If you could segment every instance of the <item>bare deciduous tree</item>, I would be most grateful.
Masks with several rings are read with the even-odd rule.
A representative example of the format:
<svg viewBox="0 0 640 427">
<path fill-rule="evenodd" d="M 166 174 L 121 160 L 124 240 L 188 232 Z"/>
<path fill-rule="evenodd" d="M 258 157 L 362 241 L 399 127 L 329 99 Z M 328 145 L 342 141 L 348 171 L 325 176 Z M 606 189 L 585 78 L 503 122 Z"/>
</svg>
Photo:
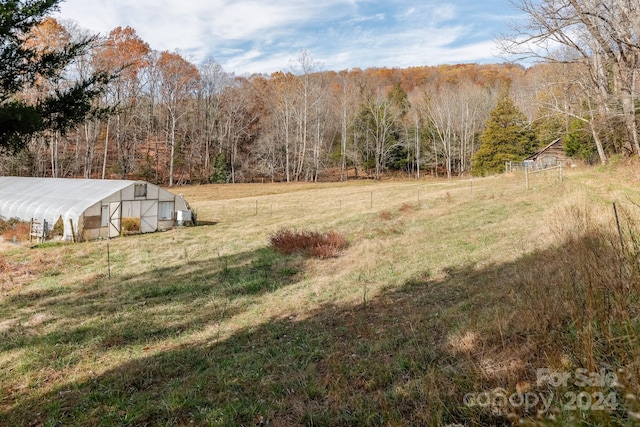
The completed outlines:
<svg viewBox="0 0 640 427">
<path fill-rule="evenodd" d="M 513 4 L 527 16 L 527 23 L 515 25 L 516 34 L 504 38 L 502 45 L 505 52 L 523 57 L 530 57 L 549 62 L 575 63 L 585 67 L 591 82 L 588 88 L 597 105 L 598 114 L 605 118 L 614 115 L 621 115 L 626 126 L 628 143 L 627 149 L 640 155 L 640 145 L 636 115 L 636 103 L 638 88 L 638 69 L 640 65 L 640 8 L 635 0 L 512 0 Z"/>
</svg>

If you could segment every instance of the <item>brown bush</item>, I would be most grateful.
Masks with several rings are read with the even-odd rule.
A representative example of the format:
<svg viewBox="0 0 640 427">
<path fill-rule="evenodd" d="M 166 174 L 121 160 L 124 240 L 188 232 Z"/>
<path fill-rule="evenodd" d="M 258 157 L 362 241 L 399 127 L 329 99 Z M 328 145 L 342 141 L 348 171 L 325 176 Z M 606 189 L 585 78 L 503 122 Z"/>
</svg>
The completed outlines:
<svg viewBox="0 0 640 427">
<path fill-rule="evenodd" d="M 348 240 L 341 234 L 334 231 L 323 233 L 317 231 L 303 230 L 283 229 L 270 236 L 270 246 L 276 251 L 282 254 L 288 255 L 297 253 L 312 257 L 323 259 L 334 257 L 343 249 L 348 246 Z"/>
<path fill-rule="evenodd" d="M 18 241 L 25 241 L 29 239 L 30 231 L 30 223 L 16 221 L 12 219 L 8 221 L 3 221 L 1 234 L 3 239 L 6 241 L 12 241 L 14 238 Z"/>
<path fill-rule="evenodd" d="M 124 234 L 135 234 L 140 232 L 140 219 L 138 218 L 130 218 L 126 217 L 128 218 L 122 218 L 121 225 L 123 235 Z"/>
</svg>

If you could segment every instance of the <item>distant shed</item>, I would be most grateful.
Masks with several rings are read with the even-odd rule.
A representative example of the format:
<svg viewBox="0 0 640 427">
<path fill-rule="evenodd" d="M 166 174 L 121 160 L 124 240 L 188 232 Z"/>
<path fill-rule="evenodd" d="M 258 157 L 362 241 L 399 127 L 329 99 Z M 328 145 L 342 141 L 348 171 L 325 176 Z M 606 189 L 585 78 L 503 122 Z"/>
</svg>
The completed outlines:
<svg viewBox="0 0 640 427">
<path fill-rule="evenodd" d="M 543 169 L 556 166 L 566 163 L 569 159 L 564 150 L 562 140 L 558 138 L 539 151 L 525 159 L 525 163 L 530 162 L 533 164 L 536 169 Z"/>
<path fill-rule="evenodd" d="M 64 225 L 64 239 L 80 241 L 121 236 L 123 219 L 133 218 L 139 225 L 139 232 L 144 233 L 172 229 L 176 223 L 176 212 L 189 210 L 188 204 L 182 196 L 176 195 L 153 184 L 142 181 L 10 177 L 0 177 L 0 217 L 7 219 L 16 217 L 23 221 L 46 220 L 52 227 L 61 218 Z"/>
</svg>

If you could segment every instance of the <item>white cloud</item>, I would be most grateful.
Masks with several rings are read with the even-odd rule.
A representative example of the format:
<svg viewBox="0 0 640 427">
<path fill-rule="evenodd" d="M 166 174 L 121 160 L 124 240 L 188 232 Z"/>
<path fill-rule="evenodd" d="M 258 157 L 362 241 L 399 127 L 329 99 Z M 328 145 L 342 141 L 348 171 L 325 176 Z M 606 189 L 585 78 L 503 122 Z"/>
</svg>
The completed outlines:
<svg viewBox="0 0 640 427">
<path fill-rule="evenodd" d="M 267 72 L 288 69 L 289 63 L 297 57 L 300 49 L 307 49 L 313 57 L 325 64 L 325 69 L 362 68 L 373 66 L 401 67 L 414 65 L 451 62 L 490 61 L 494 54 L 490 34 L 497 34 L 502 30 L 488 31 L 501 23 L 494 18 L 501 15 L 492 9 L 482 9 L 481 3 L 470 6 L 466 0 L 450 0 L 446 2 L 431 0 L 398 0 L 388 1 L 364 0 L 189 0 L 111 0 L 107 2 L 95 0 L 67 0 L 61 4 L 61 17 L 75 19 L 81 26 L 103 34 L 118 26 L 131 26 L 153 49 L 184 52 L 192 61 L 198 62 L 208 57 L 218 60 L 226 70 L 238 73 Z M 492 5 L 502 0 L 491 0 Z"/>
<path fill-rule="evenodd" d="M 353 23 L 363 23 L 369 21 L 384 21 L 385 19 L 385 14 L 381 13 L 377 13 L 377 14 L 369 16 L 356 16 L 350 20 Z"/>
<path fill-rule="evenodd" d="M 279 70 L 288 70 L 288 65 L 293 57 L 287 52 L 281 52 L 268 55 L 261 51 L 253 50 L 245 53 L 241 55 L 235 56 L 224 64 L 225 71 L 235 71 L 239 74 L 257 74 L 270 73 Z"/>
</svg>

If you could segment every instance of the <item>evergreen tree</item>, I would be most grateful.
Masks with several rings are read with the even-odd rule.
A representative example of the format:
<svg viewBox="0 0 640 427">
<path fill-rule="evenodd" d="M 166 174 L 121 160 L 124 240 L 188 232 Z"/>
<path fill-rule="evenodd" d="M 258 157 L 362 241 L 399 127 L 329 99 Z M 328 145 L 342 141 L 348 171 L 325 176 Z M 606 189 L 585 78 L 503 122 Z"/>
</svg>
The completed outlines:
<svg viewBox="0 0 640 427">
<path fill-rule="evenodd" d="M 407 93 L 403 88 L 400 83 L 395 83 L 388 94 L 388 98 L 399 111 L 400 113 L 400 118 L 404 118 L 410 108 L 410 104 Z"/>
<path fill-rule="evenodd" d="M 523 113 L 516 106 L 505 91 L 501 96 L 496 106 L 491 112 L 484 131 L 480 137 L 481 146 L 472 158 L 472 171 L 474 175 L 484 175 L 504 172 L 506 161 L 520 161 L 535 152 L 535 134 Z"/>
<path fill-rule="evenodd" d="M 210 182 L 215 183 L 227 183 L 229 179 L 229 167 L 224 153 L 219 153 L 214 157 L 213 167 L 214 171 L 210 178 Z"/>
<path fill-rule="evenodd" d="M 65 68 L 74 60 L 88 50 L 95 40 L 91 38 L 68 44 L 61 50 L 49 49 L 43 51 L 31 46 L 29 42 L 30 30 L 42 22 L 45 17 L 56 9 L 61 0 L 0 0 L 0 150 L 19 151 L 33 134 L 47 130 L 56 131 L 63 133 L 83 121 L 92 111 L 92 101 L 101 94 L 110 77 L 105 73 L 97 73 L 86 79 L 77 81 L 64 87 L 57 85 L 58 89 L 41 96 L 38 100 L 29 102 L 21 95 L 22 91 L 34 86 L 39 79 L 50 81 L 60 81 Z"/>
<path fill-rule="evenodd" d="M 593 138 L 589 131 L 587 130 L 584 122 L 577 119 L 571 119 L 569 123 L 568 131 L 563 137 L 563 145 L 565 153 L 570 157 L 582 160 L 590 164 L 595 164 L 599 158 Z"/>
<path fill-rule="evenodd" d="M 407 114 L 410 108 L 410 104 L 407 93 L 402 87 L 400 83 L 395 83 L 387 96 L 389 100 L 395 108 L 397 112 L 396 122 L 392 130 L 390 137 L 390 147 L 386 164 L 391 170 L 404 170 L 411 161 L 406 145 L 404 143 L 404 138 L 406 135 L 406 129 L 403 125 L 405 122 Z"/>
</svg>

